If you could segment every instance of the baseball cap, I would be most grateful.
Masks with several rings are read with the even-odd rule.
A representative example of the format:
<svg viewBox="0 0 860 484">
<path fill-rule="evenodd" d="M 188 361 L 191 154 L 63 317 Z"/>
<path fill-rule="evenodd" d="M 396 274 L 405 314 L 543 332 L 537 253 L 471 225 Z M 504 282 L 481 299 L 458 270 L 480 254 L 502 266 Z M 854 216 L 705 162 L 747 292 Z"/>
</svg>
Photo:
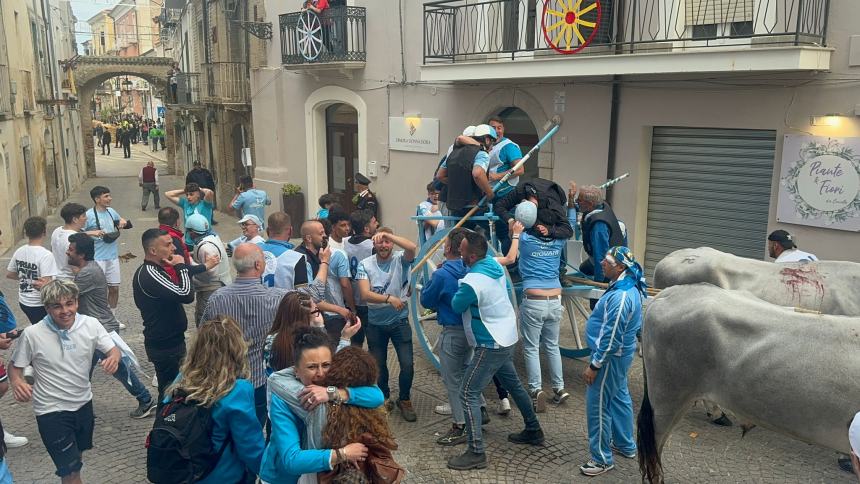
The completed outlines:
<svg viewBox="0 0 860 484">
<path fill-rule="evenodd" d="M 245 214 L 237 223 L 241 224 L 247 222 L 251 222 L 255 224 L 260 227 L 262 227 L 262 223 L 260 219 L 255 215 L 251 214 Z"/>
<path fill-rule="evenodd" d="M 768 240 L 777 242 L 785 249 L 792 249 L 798 247 L 795 243 L 791 234 L 784 230 L 775 230 L 768 236 Z"/>
</svg>

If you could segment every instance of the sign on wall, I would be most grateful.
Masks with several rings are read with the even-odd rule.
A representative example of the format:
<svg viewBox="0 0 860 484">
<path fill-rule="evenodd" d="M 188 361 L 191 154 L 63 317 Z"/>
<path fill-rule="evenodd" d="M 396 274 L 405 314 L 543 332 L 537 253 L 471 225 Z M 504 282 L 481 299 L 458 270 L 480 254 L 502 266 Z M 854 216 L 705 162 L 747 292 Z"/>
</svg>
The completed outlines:
<svg viewBox="0 0 860 484">
<path fill-rule="evenodd" d="M 439 150 L 438 146 L 439 132 L 439 120 L 435 118 L 403 117 L 389 117 L 389 149 L 395 150 L 438 154 Z"/>
<path fill-rule="evenodd" d="M 785 135 L 784 139 L 777 210 L 777 220 L 781 222 L 852 231 L 860 231 L 860 138 L 832 138 L 802 135 Z"/>
</svg>

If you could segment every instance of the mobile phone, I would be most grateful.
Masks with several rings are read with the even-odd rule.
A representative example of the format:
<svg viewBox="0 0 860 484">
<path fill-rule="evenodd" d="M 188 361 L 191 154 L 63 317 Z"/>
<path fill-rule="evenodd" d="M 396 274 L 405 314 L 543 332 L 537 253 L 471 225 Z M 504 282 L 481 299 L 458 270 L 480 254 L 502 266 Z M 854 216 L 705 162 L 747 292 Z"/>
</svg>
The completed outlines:
<svg viewBox="0 0 860 484">
<path fill-rule="evenodd" d="M 15 339 L 19 337 L 23 332 L 23 329 L 15 329 L 6 333 L 6 337 L 9 339 Z"/>
<path fill-rule="evenodd" d="M 324 236 L 322 242 L 322 246 L 320 247 L 324 249 L 328 247 L 329 236 Z"/>
</svg>

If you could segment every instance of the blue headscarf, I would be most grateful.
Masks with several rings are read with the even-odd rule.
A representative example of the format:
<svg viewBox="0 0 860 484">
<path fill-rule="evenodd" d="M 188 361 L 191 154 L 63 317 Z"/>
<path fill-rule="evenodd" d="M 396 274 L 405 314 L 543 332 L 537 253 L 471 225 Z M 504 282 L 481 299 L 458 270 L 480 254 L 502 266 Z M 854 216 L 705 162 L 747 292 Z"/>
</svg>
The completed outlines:
<svg viewBox="0 0 860 484">
<path fill-rule="evenodd" d="M 644 272 L 641 266 L 635 259 L 633 254 L 630 249 L 624 246 L 616 246 L 609 249 L 606 256 L 612 258 L 616 263 L 624 265 L 628 276 L 623 279 L 617 281 L 613 285 L 621 289 L 625 289 L 636 286 L 644 298 L 647 298 L 647 284 L 644 277 Z"/>
</svg>

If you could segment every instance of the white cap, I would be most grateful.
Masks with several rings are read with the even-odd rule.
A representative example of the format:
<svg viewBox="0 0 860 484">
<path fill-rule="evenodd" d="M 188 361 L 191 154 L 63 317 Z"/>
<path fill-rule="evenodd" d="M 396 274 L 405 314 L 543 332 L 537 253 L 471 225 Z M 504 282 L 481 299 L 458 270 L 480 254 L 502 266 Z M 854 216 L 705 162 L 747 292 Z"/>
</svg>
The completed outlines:
<svg viewBox="0 0 860 484">
<path fill-rule="evenodd" d="M 475 129 L 476 127 L 473 125 L 469 125 L 463 130 L 462 135 L 464 136 L 471 137 L 474 135 Z"/>
<path fill-rule="evenodd" d="M 533 227 L 537 220 L 537 207 L 532 201 L 524 200 L 517 205 L 515 211 L 515 219 L 521 223 L 526 229 Z"/>
<path fill-rule="evenodd" d="M 241 224 L 249 221 L 253 223 L 259 227 L 262 227 L 262 221 L 256 215 L 250 214 L 246 214 L 236 223 Z"/>
<path fill-rule="evenodd" d="M 850 425 L 848 435 L 851 448 L 854 454 L 860 456 L 860 411 L 855 416 Z"/>
</svg>

